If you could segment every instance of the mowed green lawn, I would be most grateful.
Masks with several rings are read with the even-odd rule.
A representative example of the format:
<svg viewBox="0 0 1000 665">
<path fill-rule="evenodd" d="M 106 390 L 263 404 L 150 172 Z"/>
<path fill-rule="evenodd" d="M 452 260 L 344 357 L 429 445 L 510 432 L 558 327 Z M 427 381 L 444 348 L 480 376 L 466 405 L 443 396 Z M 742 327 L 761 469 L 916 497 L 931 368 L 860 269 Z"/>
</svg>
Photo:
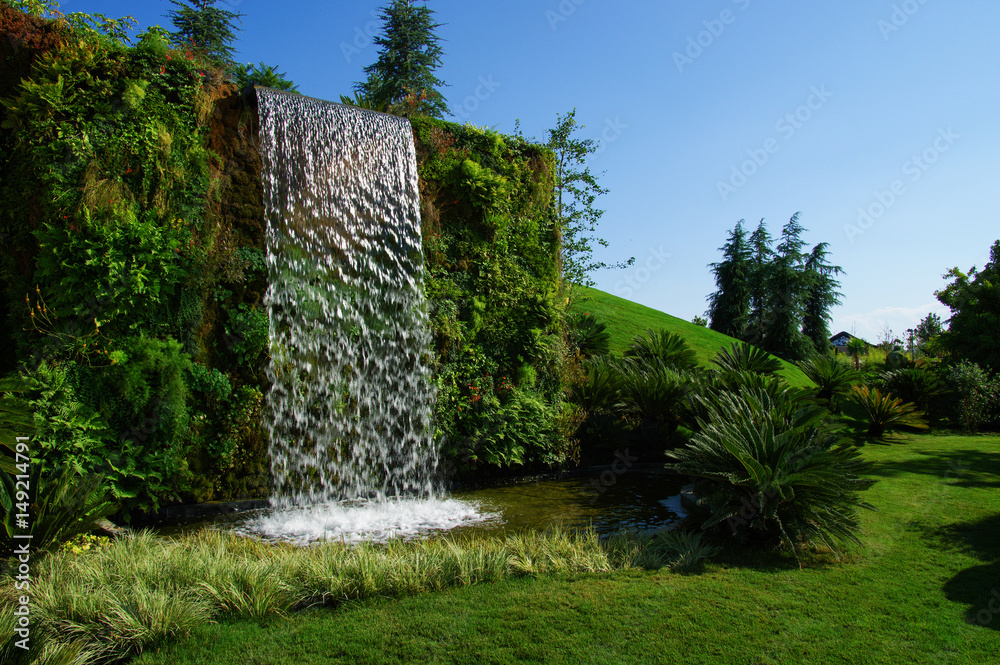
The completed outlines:
<svg viewBox="0 0 1000 665">
<path fill-rule="evenodd" d="M 188 638 L 145 655 L 136 662 L 153 664 L 472 663 L 888 663 L 1000 663 L 1000 436 L 914 436 L 899 437 L 891 446 L 868 446 L 865 452 L 879 481 L 866 496 L 880 511 L 863 514 L 864 549 L 855 548 L 845 562 L 810 561 L 802 570 L 786 559 L 730 550 L 699 573 L 683 575 L 666 571 L 635 571 L 571 577 L 525 578 L 394 599 L 383 599 L 309 610 L 262 623 L 244 620 L 207 625 Z"/>
<path fill-rule="evenodd" d="M 573 313 L 589 313 L 606 324 L 611 338 L 610 343 L 612 354 L 621 355 L 637 335 L 642 335 L 649 329 L 665 329 L 683 337 L 703 365 L 708 365 L 721 348 L 729 348 L 736 340 L 720 333 L 659 311 L 589 287 L 573 286 L 574 296 L 570 309 Z M 782 360 L 782 368 L 779 372 L 791 386 L 812 386 L 812 382 L 795 366 Z"/>
</svg>

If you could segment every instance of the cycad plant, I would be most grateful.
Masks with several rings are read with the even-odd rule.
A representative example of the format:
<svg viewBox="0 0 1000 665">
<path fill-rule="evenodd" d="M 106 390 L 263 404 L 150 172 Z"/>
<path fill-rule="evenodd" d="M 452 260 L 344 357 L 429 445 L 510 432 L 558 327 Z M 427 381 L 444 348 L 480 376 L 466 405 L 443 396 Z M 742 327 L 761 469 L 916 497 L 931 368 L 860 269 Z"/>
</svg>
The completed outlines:
<svg viewBox="0 0 1000 665">
<path fill-rule="evenodd" d="M 586 313 L 574 321 L 572 333 L 573 344 L 578 352 L 586 358 L 610 354 L 610 334 L 607 330 L 607 324 L 596 319 L 593 315 Z"/>
<path fill-rule="evenodd" d="M 677 371 L 693 370 L 697 365 L 697 358 L 695 352 L 690 348 L 682 337 L 664 329 L 656 331 L 649 329 L 644 335 L 636 336 L 624 354 L 625 358 L 635 365 L 649 367 L 664 366 Z"/>
<path fill-rule="evenodd" d="M 908 403 L 901 399 L 861 385 L 857 385 L 852 388 L 844 404 L 843 410 L 845 415 L 853 421 L 859 429 L 864 431 L 864 436 L 874 439 L 882 439 L 888 430 L 903 427 L 927 429 L 928 425 L 923 413 L 912 403 Z"/>
<path fill-rule="evenodd" d="M 676 430 L 685 413 L 686 399 L 693 386 L 692 378 L 662 365 L 661 367 L 635 368 L 623 377 L 622 396 L 627 409 L 633 414 L 643 420 L 666 426 L 669 434 Z"/>
<path fill-rule="evenodd" d="M 890 393 L 906 402 L 912 402 L 922 411 L 929 412 L 935 404 L 939 400 L 947 394 L 947 388 L 944 382 L 933 370 L 922 367 L 910 367 L 883 372 L 880 376 L 882 387 L 886 393 Z"/>
<path fill-rule="evenodd" d="M 858 373 L 829 356 L 817 356 L 808 360 L 800 361 L 798 365 L 805 375 L 817 385 L 816 397 L 832 411 L 836 413 L 839 409 L 839 402 L 850 390 L 852 385 L 860 379 Z"/>
<path fill-rule="evenodd" d="M 720 368 L 723 373 L 746 372 L 751 372 L 759 374 L 771 374 L 782 368 L 779 360 L 760 348 L 746 343 L 736 342 L 729 348 L 721 348 L 717 355 L 711 362 Z"/>
<path fill-rule="evenodd" d="M 708 489 L 702 491 L 692 516 L 702 529 L 714 529 L 741 542 L 772 546 L 784 545 L 797 557 L 805 546 L 823 544 L 839 557 L 844 542 L 858 543 L 857 507 L 871 508 L 858 494 L 875 483 L 858 475 L 867 467 L 854 448 L 838 445 L 841 437 L 824 422 L 826 411 L 793 393 L 774 396 L 763 390 L 749 390 L 741 394 L 723 393 L 705 404 L 708 417 L 686 447 L 667 453 L 676 461 L 666 466 L 676 472 L 709 480 Z"/>
<path fill-rule="evenodd" d="M 618 407 L 621 399 L 623 377 L 616 362 L 604 356 L 589 359 L 585 364 L 586 377 L 572 390 L 572 399 L 590 414 L 614 412 Z"/>
</svg>

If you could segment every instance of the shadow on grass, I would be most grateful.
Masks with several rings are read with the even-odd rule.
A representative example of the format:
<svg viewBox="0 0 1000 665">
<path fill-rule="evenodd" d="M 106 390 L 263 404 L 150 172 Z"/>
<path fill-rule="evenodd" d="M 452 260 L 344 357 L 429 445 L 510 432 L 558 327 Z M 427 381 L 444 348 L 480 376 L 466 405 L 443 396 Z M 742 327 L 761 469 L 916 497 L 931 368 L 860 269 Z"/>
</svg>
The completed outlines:
<svg viewBox="0 0 1000 665">
<path fill-rule="evenodd" d="M 979 521 L 955 524 L 943 530 L 941 537 L 966 546 L 987 563 L 962 570 L 944 585 L 943 589 L 948 599 L 968 606 L 965 619 L 971 624 L 978 625 L 1000 632 L 1000 514 Z"/>
<path fill-rule="evenodd" d="M 979 488 L 1000 488 L 1000 450 L 994 453 L 980 450 L 962 449 L 955 449 L 944 451 L 916 451 L 916 457 L 900 461 L 873 462 L 866 474 L 886 478 L 907 474 L 934 476 L 954 487 Z"/>
</svg>

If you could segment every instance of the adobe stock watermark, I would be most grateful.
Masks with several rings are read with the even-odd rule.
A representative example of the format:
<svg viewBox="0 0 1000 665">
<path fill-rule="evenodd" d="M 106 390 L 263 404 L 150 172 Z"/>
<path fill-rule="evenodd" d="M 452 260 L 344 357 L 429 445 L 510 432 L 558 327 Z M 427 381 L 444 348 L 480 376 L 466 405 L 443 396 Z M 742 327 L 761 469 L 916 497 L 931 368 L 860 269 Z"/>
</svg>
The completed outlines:
<svg viewBox="0 0 1000 665">
<path fill-rule="evenodd" d="M 946 129 L 939 129 L 937 136 L 930 146 L 921 152 L 913 155 L 902 164 L 901 170 L 904 177 L 893 180 L 886 189 L 874 191 L 873 200 L 868 206 L 858 207 L 858 216 L 855 222 L 844 225 L 844 231 L 849 241 L 853 244 L 858 236 L 862 235 L 889 211 L 908 190 L 908 183 L 912 184 L 917 182 L 938 162 L 942 155 L 950 150 L 961 137 L 950 127 Z"/>
<path fill-rule="evenodd" d="M 629 298 L 642 288 L 651 278 L 653 274 L 663 268 L 672 256 L 661 244 L 659 247 L 652 248 L 644 261 L 637 267 L 631 269 L 627 275 L 616 283 L 615 288 L 616 294 L 625 298 Z"/>
<path fill-rule="evenodd" d="M 617 483 L 618 478 L 628 472 L 639 457 L 630 455 L 628 449 L 615 450 L 614 461 L 610 467 L 601 472 L 597 477 L 591 478 L 590 484 L 581 489 L 581 494 L 589 499 L 592 504 L 611 487 Z"/>
<path fill-rule="evenodd" d="M 597 146 L 592 154 L 595 156 L 602 154 L 607 149 L 608 145 L 618 140 L 625 130 L 630 126 L 622 121 L 619 115 L 612 119 L 607 117 L 600 135 L 595 141 Z"/>
<path fill-rule="evenodd" d="M 792 112 L 787 113 L 775 123 L 774 130 L 779 136 L 768 137 L 760 147 L 747 150 L 748 159 L 732 167 L 728 180 L 719 180 L 715 185 L 724 203 L 741 188 L 780 150 L 782 141 L 788 141 L 813 118 L 818 111 L 823 108 L 834 94 L 828 90 L 825 85 L 811 87 L 809 96 L 806 101 Z"/>
<path fill-rule="evenodd" d="M 340 42 L 339 47 L 347 63 L 350 64 L 355 56 L 360 55 L 363 50 L 374 44 L 375 37 L 379 35 L 382 27 L 378 14 L 374 9 L 370 13 L 374 20 L 369 21 L 363 26 L 355 26 L 354 31 L 353 40 L 349 42 L 345 41 Z"/>
<path fill-rule="evenodd" d="M 586 0 L 561 0 L 554 10 L 550 9 L 545 12 L 544 16 L 553 31 L 557 30 L 558 25 L 568 20 L 568 18 L 576 12 L 578 7 L 586 2 Z"/>
<path fill-rule="evenodd" d="M 703 21 L 704 30 L 700 31 L 697 35 L 688 38 L 686 46 L 683 51 L 675 51 L 672 55 L 673 62 L 682 75 L 687 67 L 693 65 L 696 60 L 721 37 L 729 26 L 736 22 L 738 15 L 733 9 L 725 9 L 714 19 Z M 751 0 L 731 0 L 733 4 L 737 6 L 740 11 L 745 11 L 751 4 Z"/>
<path fill-rule="evenodd" d="M 888 41 L 893 33 L 898 32 L 909 22 L 910 18 L 919 12 L 922 6 L 926 4 L 929 0 L 906 0 L 903 2 L 892 5 L 892 12 L 888 19 L 881 19 L 877 22 L 877 26 L 883 37 L 884 41 Z"/>
<path fill-rule="evenodd" d="M 481 75 L 478 79 L 479 84 L 471 95 L 467 96 L 451 113 L 466 122 L 476 110 L 478 110 L 482 103 L 489 99 L 498 88 L 502 86 L 502 83 L 495 81 L 492 74 L 485 77 Z"/>
</svg>

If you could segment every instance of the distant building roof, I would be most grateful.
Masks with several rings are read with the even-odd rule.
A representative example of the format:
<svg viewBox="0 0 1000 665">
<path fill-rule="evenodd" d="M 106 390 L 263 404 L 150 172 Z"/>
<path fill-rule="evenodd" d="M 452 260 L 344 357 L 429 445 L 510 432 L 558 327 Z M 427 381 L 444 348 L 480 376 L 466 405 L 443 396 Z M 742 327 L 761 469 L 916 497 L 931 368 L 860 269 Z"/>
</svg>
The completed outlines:
<svg viewBox="0 0 1000 665">
<path fill-rule="evenodd" d="M 860 339 L 845 331 L 841 331 L 830 338 L 830 342 L 835 346 L 846 346 L 851 339 Z M 866 345 L 870 346 L 866 341 Z"/>
</svg>

